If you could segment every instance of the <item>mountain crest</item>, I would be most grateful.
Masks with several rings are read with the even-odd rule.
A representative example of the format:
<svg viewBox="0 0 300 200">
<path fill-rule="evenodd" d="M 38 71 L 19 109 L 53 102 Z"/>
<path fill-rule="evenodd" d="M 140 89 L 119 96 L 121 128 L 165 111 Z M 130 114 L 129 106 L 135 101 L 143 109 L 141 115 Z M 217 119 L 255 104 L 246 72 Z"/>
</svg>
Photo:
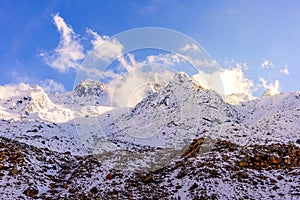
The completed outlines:
<svg viewBox="0 0 300 200">
<path fill-rule="evenodd" d="M 206 90 L 202 86 L 193 80 L 184 72 L 178 72 L 174 77 L 169 83 L 167 87 L 168 88 L 172 90 L 183 90 L 185 91 L 190 90 L 190 89 L 199 91 L 200 90 Z"/>
<path fill-rule="evenodd" d="M 183 84 L 183 83 L 191 81 L 190 77 L 184 72 L 181 72 L 177 73 L 174 77 L 172 81 L 171 79 L 171 83 L 178 84 Z"/>
<path fill-rule="evenodd" d="M 105 85 L 101 82 L 96 80 L 87 79 L 82 81 L 81 80 L 80 84 L 75 87 L 74 91 L 75 95 L 80 96 L 78 97 L 85 96 L 98 96 L 102 95 L 105 89 Z"/>
</svg>

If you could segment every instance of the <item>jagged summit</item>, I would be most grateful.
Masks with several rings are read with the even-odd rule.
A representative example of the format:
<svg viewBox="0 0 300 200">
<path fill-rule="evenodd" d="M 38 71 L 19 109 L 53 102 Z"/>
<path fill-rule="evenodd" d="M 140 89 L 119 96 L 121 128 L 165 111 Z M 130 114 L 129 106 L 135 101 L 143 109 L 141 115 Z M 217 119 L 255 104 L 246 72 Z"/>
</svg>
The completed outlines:
<svg viewBox="0 0 300 200">
<path fill-rule="evenodd" d="M 87 79 L 82 81 L 81 81 L 79 85 L 76 86 L 74 90 L 74 94 L 80 97 L 83 96 L 98 96 L 102 95 L 105 89 L 105 85 L 101 82 L 96 80 Z"/>
<path fill-rule="evenodd" d="M 180 72 L 176 74 L 175 74 L 174 78 L 171 80 L 167 86 L 168 87 L 172 87 L 174 86 L 179 87 L 177 86 L 183 87 L 186 91 L 189 87 L 190 89 L 195 88 L 199 89 L 204 90 L 204 86 L 203 88 L 199 83 L 196 82 L 192 79 L 184 72 Z"/>
<path fill-rule="evenodd" d="M 173 79 L 171 80 L 169 84 L 177 85 L 181 85 L 189 82 L 192 82 L 191 78 L 184 72 L 180 72 L 176 74 L 175 74 Z"/>
<path fill-rule="evenodd" d="M 112 128 L 116 134 L 113 134 L 115 139 L 121 140 L 127 142 L 132 140 L 131 136 L 144 138 L 154 146 L 164 146 L 180 148 L 205 129 L 210 129 L 222 123 L 227 118 L 231 118 L 233 112 L 231 109 L 230 105 L 226 104 L 218 94 L 211 90 L 205 90 L 191 79 L 183 71 L 174 76 L 174 79 L 170 81 L 168 85 L 158 93 L 149 96 L 135 106 L 131 111 L 120 118 L 117 121 Z M 139 142 L 145 142 L 142 138 Z"/>
<path fill-rule="evenodd" d="M 177 80 L 181 81 L 181 82 L 190 80 L 190 77 L 184 72 L 182 71 L 178 73 L 174 76 L 174 80 Z"/>
</svg>

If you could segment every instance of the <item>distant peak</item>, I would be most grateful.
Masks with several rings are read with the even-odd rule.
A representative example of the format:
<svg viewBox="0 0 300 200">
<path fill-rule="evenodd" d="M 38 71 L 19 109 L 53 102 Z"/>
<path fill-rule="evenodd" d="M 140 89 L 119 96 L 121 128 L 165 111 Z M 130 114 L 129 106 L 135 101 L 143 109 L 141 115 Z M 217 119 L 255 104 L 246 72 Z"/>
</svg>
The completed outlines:
<svg viewBox="0 0 300 200">
<path fill-rule="evenodd" d="M 174 77 L 174 78 L 172 82 L 178 83 L 181 84 L 183 83 L 191 80 L 189 76 L 184 72 L 181 72 L 177 73 Z"/>
<path fill-rule="evenodd" d="M 98 96 L 102 94 L 105 89 L 105 85 L 101 82 L 96 80 L 87 79 L 82 81 L 75 87 L 74 91 L 76 95 L 81 96 L 85 96 L 94 95 Z"/>
<path fill-rule="evenodd" d="M 174 76 L 174 79 L 190 79 L 190 77 L 184 72 L 182 71 L 178 73 Z"/>
<path fill-rule="evenodd" d="M 101 82 L 97 80 L 87 79 L 83 80 L 79 83 L 78 87 L 80 85 L 89 86 L 93 86 L 104 87 L 104 84 Z"/>
</svg>

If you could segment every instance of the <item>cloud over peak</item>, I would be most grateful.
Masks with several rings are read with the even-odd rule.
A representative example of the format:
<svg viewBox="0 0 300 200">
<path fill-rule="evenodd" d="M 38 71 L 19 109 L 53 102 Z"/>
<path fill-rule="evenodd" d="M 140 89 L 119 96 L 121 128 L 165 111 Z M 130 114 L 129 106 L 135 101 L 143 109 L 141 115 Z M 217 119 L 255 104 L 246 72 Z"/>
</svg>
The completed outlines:
<svg viewBox="0 0 300 200">
<path fill-rule="evenodd" d="M 237 94 L 242 93 L 240 94 L 245 94 L 249 96 L 252 96 L 252 88 L 254 85 L 253 81 L 249 79 L 246 77 L 242 68 L 239 64 L 235 67 L 230 69 L 220 69 L 219 71 L 215 71 L 213 74 L 209 74 L 201 72 L 200 73 L 193 76 L 192 78 L 198 82 L 198 83 L 204 87 L 213 89 L 217 91 L 219 93 L 224 95 Z M 222 88 L 217 85 L 219 81 L 220 80 L 222 84 Z"/>
<path fill-rule="evenodd" d="M 273 83 L 268 82 L 268 81 L 261 77 L 260 79 L 259 79 L 262 84 L 262 85 L 266 90 L 265 94 L 263 95 L 268 95 L 272 96 L 280 93 L 280 87 L 279 80 L 275 80 L 275 82 Z"/>
</svg>

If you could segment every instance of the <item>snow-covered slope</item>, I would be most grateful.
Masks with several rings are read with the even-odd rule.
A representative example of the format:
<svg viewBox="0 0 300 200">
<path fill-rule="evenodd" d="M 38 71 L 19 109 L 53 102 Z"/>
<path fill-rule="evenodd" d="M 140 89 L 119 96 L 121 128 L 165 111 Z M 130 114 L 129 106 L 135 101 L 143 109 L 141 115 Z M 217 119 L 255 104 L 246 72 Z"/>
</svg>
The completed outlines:
<svg viewBox="0 0 300 200">
<path fill-rule="evenodd" d="M 235 135 L 230 134 L 226 137 L 241 144 L 250 143 L 257 143 L 262 144 L 268 142 L 293 142 L 297 139 L 299 139 L 300 129 L 300 92 L 292 92 L 290 93 L 283 93 L 272 96 L 263 96 L 255 100 L 242 103 L 235 107 L 240 117 L 240 122 L 231 126 L 226 128 L 229 132 Z"/>
<path fill-rule="evenodd" d="M 40 147 L 45 147 L 59 152 L 66 151 L 70 151 L 75 154 L 82 154 L 88 152 L 77 133 L 77 128 L 74 122 L 75 119 L 97 116 L 114 108 L 101 105 L 99 103 L 105 95 L 102 89 L 102 87 L 97 90 L 95 88 L 103 85 L 99 82 L 92 82 L 90 79 L 85 82 L 84 81 L 73 91 L 61 94 L 46 94 L 42 88 L 38 86 L 26 86 L 11 88 L 7 89 L 15 91 L 9 95 L 2 92 L 0 102 L 0 135 L 11 138 L 16 138 L 20 141 Z M 92 93 L 97 95 L 99 101 L 95 100 L 95 96 L 91 97 Z M 1 91 L 8 92 L 3 87 Z M 92 86 L 91 90 L 87 89 Z"/>
<path fill-rule="evenodd" d="M 47 197 L 60 198 L 111 199 L 115 198 L 130 199 L 152 198 L 157 199 L 191 199 L 195 198 L 212 199 L 252 199 L 294 199 L 299 198 L 300 134 L 300 92 L 282 93 L 274 96 L 266 95 L 252 100 L 243 95 L 234 95 L 224 100 L 215 91 L 203 89 L 184 73 L 178 73 L 166 86 L 158 85 L 149 85 L 148 96 L 132 108 L 123 107 L 119 108 L 111 107 L 108 88 L 102 83 L 92 80 L 84 80 L 72 91 L 61 94 L 46 94 L 40 86 L 0 87 L 0 189 L 0 197 L 6 199 L 16 199 L 33 197 L 41 199 Z"/>
<path fill-rule="evenodd" d="M 132 110 L 116 120 L 112 127 L 112 140 L 124 142 L 133 142 L 140 145 L 148 145 L 154 147 L 160 147 L 180 149 L 193 139 L 206 132 L 213 135 L 216 129 L 221 130 L 223 122 L 232 120 L 236 117 L 234 111 L 229 104 L 226 104 L 218 94 L 210 90 L 205 90 L 190 79 L 186 74 L 182 72 L 176 75 L 172 81 L 160 92 L 149 96 L 135 106 Z"/>
<path fill-rule="evenodd" d="M 103 105 L 108 99 L 107 87 L 101 82 L 90 80 L 82 81 L 73 91 L 61 94 L 55 94 L 47 95 L 40 86 L 27 87 L 22 89 L 8 89 L 14 92 L 6 95 L 2 93 L 0 101 L 0 115 L 1 119 L 8 122 L 0 131 L 13 128 L 8 124 L 13 123 L 16 127 L 23 123 L 40 122 L 46 123 L 67 124 L 67 128 L 75 123 L 75 128 L 71 130 L 66 128 L 65 132 L 80 132 L 80 139 L 85 138 L 84 142 L 90 149 L 99 150 L 98 144 L 94 148 L 95 138 L 105 137 L 105 142 L 116 142 L 121 144 L 130 143 L 148 146 L 180 149 L 194 138 L 205 136 L 228 139 L 240 144 L 251 143 L 257 143 L 261 144 L 267 141 L 280 142 L 292 142 L 298 137 L 299 129 L 299 119 L 300 106 L 299 93 L 283 93 L 273 96 L 263 96 L 254 100 L 246 101 L 237 105 L 232 105 L 224 102 L 220 96 L 213 91 L 204 89 L 191 80 L 185 73 L 178 73 L 166 87 L 150 93 L 147 97 L 131 109 L 122 108 L 117 109 Z M 86 141 L 93 143 L 89 145 Z M 98 125 L 92 122 L 97 121 Z"/>
<path fill-rule="evenodd" d="M 105 165 L 102 161 L 92 156 L 73 156 L 70 152 L 60 153 L 38 148 L 12 140 L 0 137 L 0 198 L 5 199 L 101 199 L 107 200 L 112 199 L 226 199 L 299 199 L 300 192 L 299 185 L 300 149 L 291 144 L 286 144 L 239 146 L 228 141 L 218 140 L 214 148 L 206 154 L 199 153 L 202 147 L 203 139 L 194 140 L 183 154 L 181 158 L 172 162 L 164 168 L 147 172 L 138 172 L 122 171 Z"/>
<path fill-rule="evenodd" d="M 30 118 L 34 118 L 38 117 L 39 118 L 47 121 L 60 123 L 69 121 L 74 118 L 72 110 L 57 105 L 52 102 L 42 88 L 36 85 L 30 88 L 27 92 L 23 92 L 18 94 L 14 96 L 8 97 L 5 99 L 1 99 L 0 102 L 2 109 L 2 119 L 11 119 L 10 115 L 14 115 L 15 119 Z"/>
</svg>

